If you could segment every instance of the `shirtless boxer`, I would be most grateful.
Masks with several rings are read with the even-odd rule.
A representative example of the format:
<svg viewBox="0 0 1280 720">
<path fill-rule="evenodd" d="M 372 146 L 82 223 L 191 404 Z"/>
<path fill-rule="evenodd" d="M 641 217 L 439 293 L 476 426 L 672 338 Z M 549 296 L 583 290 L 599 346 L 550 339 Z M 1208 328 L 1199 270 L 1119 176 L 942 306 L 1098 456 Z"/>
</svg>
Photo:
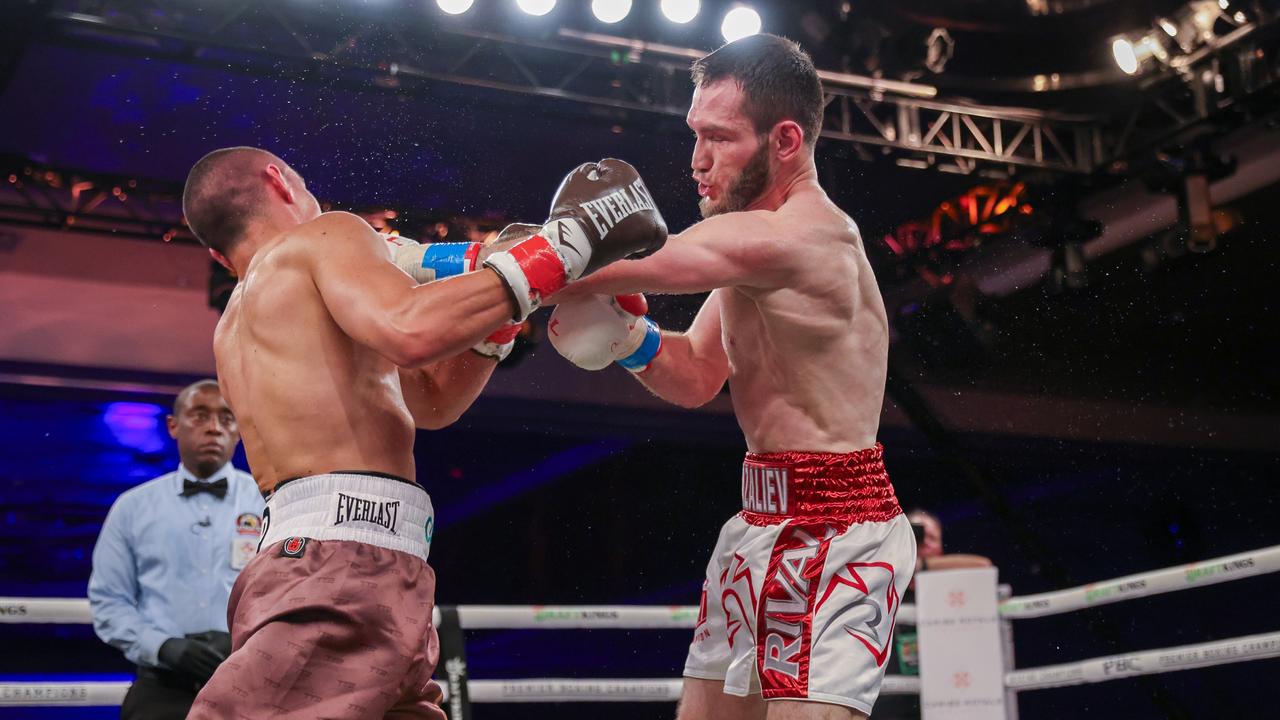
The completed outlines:
<svg viewBox="0 0 1280 720">
<path fill-rule="evenodd" d="M 880 689 L 900 596 L 912 576 L 916 548 L 910 524 L 902 514 L 882 463 L 882 449 L 876 440 L 887 371 L 888 332 L 884 306 L 855 223 L 830 201 L 818 183 L 813 153 L 823 108 L 823 93 L 812 63 L 796 44 L 776 36 L 756 35 L 730 43 L 693 64 L 695 90 L 687 121 L 695 135 L 692 167 L 705 220 L 678 234 L 649 259 L 615 265 L 562 293 L 549 325 L 549 339 L 566 358 L 589 370 L 617 361 L 655 394 L 679 406 L 694 407 L 710 402 L 728 379 L 735 412 L 749 447 L 741 476 L 743 511 L 725 523 L 707 569 L 698 622 L 686 664 L 680 718 L 848 718 L 869 715 Z M 686 333 L 661 332 L 644 314 L 643 297 L 606 297 L 635 292 L 695 293 L 713 291 Z"/>
<path fill-rule="evenodd" d="M 413 429 L 449 425 L 474 400 L 494 366 L 501 347 L 485 337 L 528 315 L 543 298 L 616 259 L 659 248 L 667 232 L 655 208 L 636 205 L 602 225 L 585 215 L 581 205 L 621 192 L 641 192 L 644 184 L 626 163 L 609 160 L 581 166 L 567 176 L 557 192 L 551 218 L 539 232 L 487 257 L 480 271 L 420 285 L 400 268 L 403 252 L 430 255 L 428 246 L 404 246 L 389 263 L 388 244 L 363 219 L 341 212 L 323 213 L 298 174 L 269 152 L 252 148 L 231 148 L 213 152 L 193 166 L 184 193 L 184 211 L 194 233 L 218 260 L 241 279 L 215 332 L 214 347 L 220 383 L 239 420 L 250 467 L 268 500 L 260 549 L 234 585 L 228 608 L 234 650 L 197 697 L 191 718 L 322 718 L 441 717 L 439 688 L 430 680 L 439 650 L 432 615 L 435 575 L 426 563 L 434 524 L 430 497 L 414 482 Z"/>
</svg>

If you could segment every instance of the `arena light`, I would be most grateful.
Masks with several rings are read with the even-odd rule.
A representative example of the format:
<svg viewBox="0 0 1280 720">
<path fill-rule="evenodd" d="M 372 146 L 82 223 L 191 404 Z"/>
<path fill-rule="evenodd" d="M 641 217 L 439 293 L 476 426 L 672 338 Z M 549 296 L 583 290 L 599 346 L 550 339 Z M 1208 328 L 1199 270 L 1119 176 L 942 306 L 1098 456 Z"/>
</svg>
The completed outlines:
<svg viewBox="0 0 1280 720">
<path fill-rule="evenodd" d="M 1138 68 L 1139 63 L 1134 46 L 1128 39 L 1121 37 L 1113 40 L 1112 45 L 1113 56 L 1120 69 L 1127 74 L 1135 74 Z"/>
<path fill-rule="evenodd" d="M 625 18 L 631 10 L 633 0 L 592 0 L 591 9 L 596 18 L 602 22 L 610 24 L 618 22 Z"/>
<path fill-rule="evenodd" d="M 543 16 L 550 12 L 555 6 L 557 0 L 516 0 L 516 4 L 521 10 L 530 15 L 537 16 Z"/>
<path fill-rule="evenodd" d="M 438 7 L 444 12 L 451 15 L 458 15 L 464 13 L 472 7 L 474 0 L 436 0 Z"/>
<path fill-rule="evenodd" d="M 696 17 L 700 9 L 700 0 L 661 0 L 660 6 L 663 14 L 668 20 L 678 24 L 688 23 Z"/>
<path fill-rule="evenodd" d="M 1123 36 L 1118 36 L 1112 40 L 1112 50 L 1113 56 L 1119 68 L 1127 74 L 1132 75 L 1138 72 L 1143 62 L 1148 58 L 1155 57 L 1162 61 L 1167 60 L 1168 54 L 1164 47 L 1154 33 L 1148 33 L 1135 42 Z"/>
<path fill-rule="evenodd" d="M 725 14 L 721 26 L 721 33 L 727 43 L 761 32 L 762 22 L 758 13 L 751 7 L 741 5 L 731 9 Z"/>
</svg>

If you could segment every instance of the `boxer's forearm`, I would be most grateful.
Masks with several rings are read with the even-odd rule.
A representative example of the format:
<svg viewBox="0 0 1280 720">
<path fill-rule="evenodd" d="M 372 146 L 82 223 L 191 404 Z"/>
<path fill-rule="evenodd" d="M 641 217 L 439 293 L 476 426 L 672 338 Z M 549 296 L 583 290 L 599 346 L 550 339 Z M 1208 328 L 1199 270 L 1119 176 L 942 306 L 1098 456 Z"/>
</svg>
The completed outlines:
<svg viewBox="0 0 1280 720">
<path fill-rule="evenodd" d="M 416 428 L 435 430 L 453 424 L 471 406 L 482 391 L 497 364 L 494 360 L 466 351 L 458 355 L 419 369 L 400 369 L 402 391 L 406 404 L 414 418 Z"/>
<path fill-rule="evenodd" d="M 315 221 L 314 232 L 331 237 L 327 242 L 313 243 L 314 250 L 303 257 L 326 309 L 340 329 L 356 342 L 375 351 L 399 367 L 417 368 L 460 354 L 509 321 L 516 311 L 515 296 L 501 277 L 489 270 L 469 273 L 444 280 L 419 285 L 387 262 L 387 244 L 363 220 L 346 213 L 328 213 Z"/>
<path fill-rule="evenodd" d="M 391 324 L 396 335 L 397 356 L 389 358 L 401 367 L 418 368 L 462 354 L 512 318 L 515 307 L 510 291 L 493 271 L 485 270 L 414 287 L 409 292 L 410 298 L 392 315 Z"/>
<path fill-rule="evenodd" d="M 699 407 L 711 401 L 719 392 L 727 378 L 727 361 L 718 363 L 718 358 L 698 355 L 689 337 L 678 333 L 663 333 L 662 351 L 650 364 L 648 369 L 635 376 L 643 385 L 660 398 L 679 406 L 689 408 Z"/>
</svg>

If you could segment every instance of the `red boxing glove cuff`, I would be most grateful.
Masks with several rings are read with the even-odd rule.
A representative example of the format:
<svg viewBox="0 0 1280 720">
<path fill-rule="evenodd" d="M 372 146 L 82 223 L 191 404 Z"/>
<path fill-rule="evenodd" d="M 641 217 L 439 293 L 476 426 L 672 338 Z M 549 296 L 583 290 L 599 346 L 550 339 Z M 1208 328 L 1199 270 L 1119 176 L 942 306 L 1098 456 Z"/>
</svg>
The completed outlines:
<svg viewBox="0 0 1280 720">
<path fill-rule="evenodd" d="M 516 338 L 523 327 L 523 323 L 511 322 L 499 328 L 485 338 L 485 341 L 494 343 L 499 345 L 503 345 L 514 340 Z"/>
<path fill-rule="evenodd" d="M 552 245 L 540 235 L 534 235 L 527 240 L 517 244 L 509 249 L 509 253 L 523 271 L 528 282 L 531 294 L 536 293 L 536 299 L 539 303 L 565 287 L 567 280 L 564 260 Z"/>
</svg>

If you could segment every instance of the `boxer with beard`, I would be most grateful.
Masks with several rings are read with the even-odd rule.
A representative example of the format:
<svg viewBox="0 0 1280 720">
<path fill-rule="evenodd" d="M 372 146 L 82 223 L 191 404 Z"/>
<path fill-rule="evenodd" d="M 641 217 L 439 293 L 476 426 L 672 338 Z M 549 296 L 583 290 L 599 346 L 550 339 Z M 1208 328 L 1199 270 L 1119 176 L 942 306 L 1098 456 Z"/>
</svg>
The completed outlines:
<svg viewBox="0 0 1280 720">
<path fill-rule="evenodd" d="M 821 84 L 809 57 L 793 42 L 768 34 L 733 41 L 693 64 L 695 91 L 687 121 L 695 136 L 692 167 L 705 219 L 670 239 L 663 249 L 645 259 L 612 266 L 559 294 L 548 337 L 562 355 L 584 369 L 598 370 L 616 361 L 658 396 L 683 407 L 699 407 L 717 395 L 726 381 L 748 449 L 741 475 L 742 511 L 725 523 L 707 569 L 699 619 L 686 661 L 681 720 L 749 718 L 860 718 L 869 715 L 882 683 L 899 601 L 914 571 L 915 542 L 884 468 L 877 436 L 887 372 L 888 325 L 882 298 L 855 223 L 828 198 L 819 183 L 813 154 L 824 106 Z M 643 293 L 711 293 L 687 332 L 665 332 L 645 316 Z"/>
</svg>

